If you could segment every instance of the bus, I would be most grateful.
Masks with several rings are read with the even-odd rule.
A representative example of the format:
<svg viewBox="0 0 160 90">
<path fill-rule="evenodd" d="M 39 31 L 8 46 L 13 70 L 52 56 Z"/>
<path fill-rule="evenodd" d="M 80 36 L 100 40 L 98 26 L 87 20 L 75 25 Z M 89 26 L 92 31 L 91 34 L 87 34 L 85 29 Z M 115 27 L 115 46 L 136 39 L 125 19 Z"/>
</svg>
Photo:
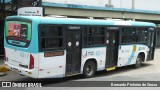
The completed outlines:
<svg viewBox="0 0 160 90">
<path fill-rule="evenodd" d="M 156 35 L 156 28 L 155 24 L 147 22 L 133 21 L 125 21 L 109 20 L 91 19 L 69 18 L 61 18 L 45 17 L 23 16 L 8 16 L 5 21 L 4 44 L 5 57 L 4 61 L 9 69 L 23 75 L 34 78 L 60 78 L 75 75 L 82 74 L 84 77 L 89 78 L 94 76 L 96 71 L 108 70 L 107 71 L 116 69 L 118 67 L 132 65 L 136 68 L 139 68 L 143 62 L 153 60 L 154 58 L 155 45 Z"/>
</svg>

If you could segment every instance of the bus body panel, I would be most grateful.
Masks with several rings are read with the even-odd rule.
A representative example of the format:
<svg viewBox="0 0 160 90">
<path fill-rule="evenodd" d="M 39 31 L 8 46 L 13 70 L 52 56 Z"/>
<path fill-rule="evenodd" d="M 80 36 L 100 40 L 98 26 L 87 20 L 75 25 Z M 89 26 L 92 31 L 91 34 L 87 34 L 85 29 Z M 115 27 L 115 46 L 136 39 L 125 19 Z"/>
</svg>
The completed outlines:
<svg viewBox="0 0 160 90">
<path fill-rule="evenodd" d="M 44 58 L 44 53 L 39 53 L 38 57 L 39 55 L 39 74 L 38 78 L 55 78 L 64 77 L 65 75 L 66 60 L 66 51 L 64 51 L 64 55 L 59 56 L 45 57 Z"/>
<path fill-rule="evenodd" d="M 8 67 L 10 70 L 15 71 L 20 74 L 28 76 L 33 78 L 37 78 L 38 76 L 38 55 L 36 54 L 31 53 L 27 52 L 23 52 L 23 51 L 16 50 L 9 48 L 5 47 L 6 59 L 5 63 Z M 32 57 L 33 55 L 35 61 L 34 62 L 34 67 L 33 69 L 29 69 L 24 66 L 28 66 L 29 64 L 30 54 L 32 54 Z"/>
<path fill-rule="evenodd" d="M 7 63 L 6 64 L 8 69 L 10 69 L 10 70 L 18 73 L 19 74 L 23 75 L 34 78 L 38 78 L 38 73 L 39 75 L 38 68 L 35 68 L 31 70 L 17 66 Z"/>
<path fill-rule="evenodd" d="M 25 66 L 26 65 L 28 67 L 30 57 L 30 53 L 29 52 L 25 52 L 14 49 L 11 49 L 6 47 L 5 49 L 6 53 L 7 63 L 9 63 L 16 66 L 19 66 L 20 64 Z"/>
<path fill-rule="evenodd" d="M 137 59 L 139 53 L 144 53 L 145 54 L 145 58 L 144 61 L 146 61 L 148 52 L 149 50 L 148 46 L 144 45 L 136 44 L 132 45 L 121 45 L 120 44 L 119 49 L 118 53 L 119 51 L 118 56 L 118 62 L 117 66 L 119 67 L 124 66 L 131 65 L 136 63 L 136 59 Z"/>
<path fill-rule="evenodd" d="M 105 63 L 106 59 L 105 61 L 106 57 L 106 47 L 95 47 L 97 48 L 93 47 L 91 48 L 82 48 L 82 52 L 81 59 L 82 57 L 81 70 L 81 74 L 83 72 L 83 68 L 85 63 L 86 63 L 87 60 L 92 59 L 90 60 L 95 59 L 97 62 L 97 71 L 104 70 L 105 68 Z"/>
</svg>

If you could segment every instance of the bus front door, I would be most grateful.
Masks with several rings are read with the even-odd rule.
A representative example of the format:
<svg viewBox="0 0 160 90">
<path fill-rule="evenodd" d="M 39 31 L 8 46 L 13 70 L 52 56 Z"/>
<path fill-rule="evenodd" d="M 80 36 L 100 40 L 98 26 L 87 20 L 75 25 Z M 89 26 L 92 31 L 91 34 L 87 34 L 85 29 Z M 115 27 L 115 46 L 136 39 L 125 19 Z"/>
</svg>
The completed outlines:
<svg viewBox="0 0 160 90">
<path fill-rule="evenodd" d="M 79 74 L 80 73 L 81 63 L 81 31 L 75 30 L 70 30 L 66 31 L 66 76 L 67 76 L 75 74 Z"/>
<path fill-rule="evenodd" d="M 118 44 L 119 34 L 117 30 L 108 30 L 105 32 L 105 36 L 106 40 L 105 38 L 106 43 L 105 41 L 106 45 L 106 67 L 110 67 L 115 66 L 117 65 L 118 53 L 118 46 L 119 42 Z"/>
<path fill-rule="evenodd" d="M 153 60 L 154 56 L 154 51 L 155 49 L 154 50 L 155 46 L 155 39 L 154 41 L 155 35 L 154 36 L 155 32 L 154 31 L 150 31 L 149 29 L 148 36 L 148 45 L 149 49 L 148 56 L 148 60 Z"/>
</svg>

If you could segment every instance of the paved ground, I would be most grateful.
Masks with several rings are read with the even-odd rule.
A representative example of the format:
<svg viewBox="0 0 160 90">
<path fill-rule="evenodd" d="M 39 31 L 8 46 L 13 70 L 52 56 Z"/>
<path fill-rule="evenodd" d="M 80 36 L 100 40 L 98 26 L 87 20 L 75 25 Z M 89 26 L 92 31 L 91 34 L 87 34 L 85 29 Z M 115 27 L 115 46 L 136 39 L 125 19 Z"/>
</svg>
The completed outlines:
<svg viewBox="0 0 160 90">
<path fill-rule="evenodd" d="M 42 79 L 36 80 L 25 76 L 21 76 L 14 72 L 7 72 L 7 75 L 2 77 L 0 77 L 0 81 L 46 81 L 55 81 L 54 83 L 52 82 L 51 83 L 49 82 L 46 84 L 45 85 L 45 86 L 49 86 L 56 85 L 66 84 L 72 81 L 160 81 L 160 48 L 158 49 L 156 49 L 155 57 L 154 61 L 150 61 L 143 63 L 142 67 L 138 69 L 135 69 L 131 66 L 124 67 L 116 69 L 117 70 L 107 72 L 105 71 L 98 72 L 94 78 L 85 79 L 80 76 L 76 76 L 60 79 Z M 73 88 L 64 88 L 67 89 L 75 89 L 79 90 L 81 88 L 74 87 L 76 88 L 71 87 Z M 65 89 L 63 88 L 58 88 L 58 90 Z M 87 87 L 86 90 L 88 89 Z M 59 81 L 60 80 L 62 81 Z"/>
<path fill-rule="evenodd" d="M 0 59 L 0 65 L 4 63 L 2 56 Z"/>
</svg>

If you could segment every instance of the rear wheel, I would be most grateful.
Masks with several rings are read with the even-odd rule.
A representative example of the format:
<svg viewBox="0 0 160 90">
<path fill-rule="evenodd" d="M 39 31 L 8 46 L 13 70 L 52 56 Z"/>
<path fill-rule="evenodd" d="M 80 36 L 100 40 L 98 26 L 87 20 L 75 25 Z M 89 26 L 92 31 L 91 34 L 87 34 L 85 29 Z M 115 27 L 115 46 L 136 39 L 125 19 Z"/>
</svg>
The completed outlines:
<svg viewBox="0 0 160 90">
<path fill-rule="evenodd" d="M 94 76 L 96 71 L 96 66 L 94 62 L 92 61 L 87 61 L 84 66 L 83 71 L 83 76 L 86 78 L 90 78 Z"/>
<path fill-rule="evenodd" d="M 136 65 L 135 63 L 134 67 L 137 68 L 141 67 L 142 60 L 141 55 L 138 55 L 137 59 L 136 60 Z"/>
</svg>

